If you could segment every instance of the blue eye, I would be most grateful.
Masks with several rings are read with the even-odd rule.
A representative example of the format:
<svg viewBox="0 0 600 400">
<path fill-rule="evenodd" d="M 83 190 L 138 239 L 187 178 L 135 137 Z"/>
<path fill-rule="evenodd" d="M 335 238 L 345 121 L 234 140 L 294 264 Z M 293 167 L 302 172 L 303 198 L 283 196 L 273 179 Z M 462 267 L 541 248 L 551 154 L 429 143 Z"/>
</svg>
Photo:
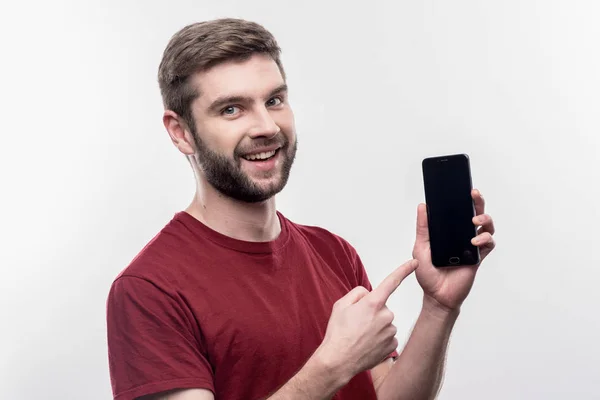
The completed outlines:
<svg viewBox="0 0 600 400">
<path fill-rule="evenodd" d="M 231 115 L 235 114 L 235 110 L 238 108 L 234 106 L 230 106 L 228 107 L 227 107 L 222 110 L 222 114 Z"/>
<path fill-rule="evenodd" d="M 275 97 L 271 99 L 267 102 L 268 107 L 269 106 L 274 106 L 278 105 L 283 102 L 282 101 L 279 97 Z M 275 104 L 274 102 L 275 100 Z"/>
</svg>

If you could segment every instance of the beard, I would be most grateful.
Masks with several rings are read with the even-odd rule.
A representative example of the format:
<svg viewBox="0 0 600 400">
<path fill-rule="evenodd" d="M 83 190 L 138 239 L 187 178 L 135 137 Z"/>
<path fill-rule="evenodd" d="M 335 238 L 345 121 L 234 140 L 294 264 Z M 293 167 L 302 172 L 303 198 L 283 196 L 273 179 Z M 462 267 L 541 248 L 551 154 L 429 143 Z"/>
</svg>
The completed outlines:
<svg viewBox="0 0 600 400">
<path fill-rule="evenodd" d="M 253 140 L 254 147 L 277 145 L 281 146 L 278 151 L 281 163 L 279 170 L 269 173 L 273 175 L 279 175 L 278 179 L 266 185 L 260 185 L 253 181 L 251 177 L 243 171 L 242 166 L 241 155 L 249 153 L 238 146 L 234 151 L 233 158 L 228 157 L 211 149 L 202 141 L 194 128 L 192 132 L 197 149 L 196 159 L 203 172 L 208 183 L 223 195 L 242 202 L 255 203 L 264 201 L 281 192 L 287 183 L 296 154 L 297 146 L 297 139 L 292 144 L 284 134 L 279 134 L 270 140 L 262 138 Z"/>
</svg>

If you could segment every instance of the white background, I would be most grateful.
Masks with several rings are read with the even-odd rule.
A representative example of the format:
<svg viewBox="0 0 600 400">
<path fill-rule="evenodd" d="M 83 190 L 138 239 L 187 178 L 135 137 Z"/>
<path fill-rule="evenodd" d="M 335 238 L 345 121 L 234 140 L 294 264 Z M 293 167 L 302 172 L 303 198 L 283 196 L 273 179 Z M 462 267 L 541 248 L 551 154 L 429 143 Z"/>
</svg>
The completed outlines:
<svg viewBox="0 0 600 400">
<path fill-rule="evenodd" d="M 369 1 L 367 5 L 345 2 L 122 1 L 80 2 L 63 0 L 4 4 L 0 19 L 1 60 L 0 231 L 0 397 L 4 399 L 111 399 L 105 336 L 105 303 L 110 283 L 153 235 L 192 198 L 195 183 L 188 164 L 172 145 L 161 123 L 162 108 L 155 76 L 161 54 L 171 35 L 187 23 L 224 16 L 242 17 L 262 23 L 275 34 L 282 48 L 299 135 L 299 155 L 288 186 L 278 199 L 279 209 L 295 222 L 320 225 L 347 238 L 359 250 L 374 285 L 411 255 L 417 204 L 423 200 L 420 161 L 426 156 L 462 152 L 471 156 L 474 184 L 483 192 L 496 223 L 498 248 L 483 265 L 452 336 L 442 399 L 600 399 L 600 325 L 598 203 L 600 192 L 600 1 Z M 388 305 L 395 313 L 401 343 L 405 340 L 419 311 L 421 291 L 413 276 L 393 296 Z"/>
</svg>

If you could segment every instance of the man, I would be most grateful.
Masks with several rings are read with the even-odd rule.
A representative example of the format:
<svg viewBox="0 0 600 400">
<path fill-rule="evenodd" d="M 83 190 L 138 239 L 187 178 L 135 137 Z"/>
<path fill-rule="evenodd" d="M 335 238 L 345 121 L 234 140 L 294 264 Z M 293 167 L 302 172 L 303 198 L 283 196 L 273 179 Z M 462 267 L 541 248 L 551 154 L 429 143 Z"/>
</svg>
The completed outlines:
<svg viewBox="0 0 600 400">
<path fill-rule="evenodd" d="M 413 259 L 405 263 L 373 290 L 360 259 L 353 247 L 340 237 L 321 228 L 293 223 L 276 210 L 274 196 L 285 187 L 296 152 L 296 132 L 278 45 L 269 32 L 256 23 L 235 19 L 221 19 L 190 25 L 178 32 L 169 42 L 159 68 L 159 81 L 165 107 L 163 122 L 174 145 L 188 158 L 196 177 L 197 191 L 189 207 L 175 216 L 114 281 L 107 300 L 108 345 L 111 380 L 115 399 L 171 399 L 175 400 L 290 399 L 431 399 L 439 390 L 448 339 L 462 303 L 470 291 L 478 267 L 436 269 L 431 265 L 425 205 L 419 205 Z M 424 293 L 422 310 L 407 344 L 399 355 L 392 313 L 384 303 L 408 274 L 415 272 Z M 479 235 L 473 239 L 485 257 L 494 247 L 492 218 L 485 214 L 482 196 L 474 190 Z"/>
</svg>

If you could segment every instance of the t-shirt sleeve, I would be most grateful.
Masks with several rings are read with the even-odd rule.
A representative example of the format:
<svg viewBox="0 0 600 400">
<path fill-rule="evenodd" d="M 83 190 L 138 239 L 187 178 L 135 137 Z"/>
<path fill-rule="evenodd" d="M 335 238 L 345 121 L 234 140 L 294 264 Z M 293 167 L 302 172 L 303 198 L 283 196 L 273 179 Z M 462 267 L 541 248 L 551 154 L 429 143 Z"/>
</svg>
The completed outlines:
<svg viewBox="0 0 600 400">
<path fill-rule="evenodd" d="M 354 262 L 355 273 L 357 277 L 358 286 L 359 285 L 364 287 L 370 291 L 372 290 L 372 286 L 367 273 L 365 269 L 364 265 L 360 257 L 356 251 L 352 247 L 352 251 Z"/>
<path fill-rule="evenodd" d="M 175 389 L 202 388 L 214 391 L 212 369 L 207 359 L 205 346 L 197 338 L 190 322 L 189 311 L 170 295 L 145 279 L 129 276 L 120 276 L 113 284 L 109 293 L 107 303 L 107 335 L 110 376 L 115 400 L 129 400 L 146 395 Z"/>
</svg>

